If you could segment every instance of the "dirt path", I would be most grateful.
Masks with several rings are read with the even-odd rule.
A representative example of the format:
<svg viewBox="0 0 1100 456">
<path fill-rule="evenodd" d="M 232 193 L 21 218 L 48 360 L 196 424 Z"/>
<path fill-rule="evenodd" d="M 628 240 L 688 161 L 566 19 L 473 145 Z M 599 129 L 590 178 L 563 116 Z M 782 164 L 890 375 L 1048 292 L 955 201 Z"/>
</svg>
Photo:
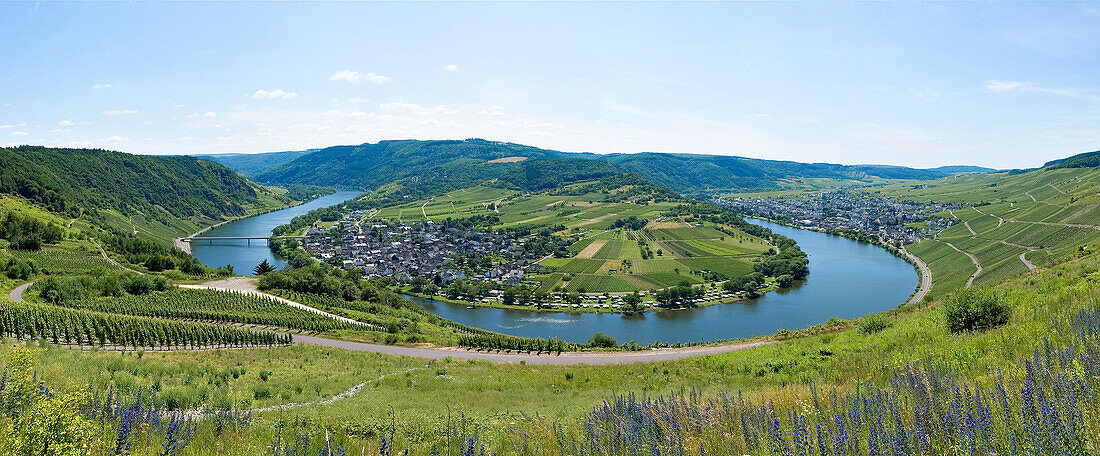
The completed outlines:
<svg viewBox="0 0 1100 456">
<path fill-rule="evenodd" d="M 1036 198 L 1028 192 L 1026 190 L 1024 193 L 1034 201 L 1032 202 L 1037 202 Z"/>
<path fill-rule="evenodd" d="M 197 285 L 178 285 L 182 288 L 193 289 L 209 289 L 222 291 L 243 293 L 273 299 L 290 306 L 325 316 L 339 321 L 373 328 L 378 329 L 382 329 L 373 325 L 333 314 L 293 301 L 284 298 L 259 291 L 256 287 L 256 283 L 257 279 L 249 277 L 233 277 L 231 278 L 208 282 Z"/>
<path fill-rule="evenodd" d="M 1056 187 L 1052 184 L 1048 183 L 1047 185 L 1063 195 L 1067 195 L 1065 192 L 1060 189 Z"/>
<path fill-rule="evenodd" d="M 965 288 L 969 288 L 973 285 L 973 281 L 979 276 L 982 271 L 982 267 L 978 258 L 974 255 L 970 253 L 960 249 L 950 243 L 945 241 L 940 241 L 953 249 L 968 256 L 975 266 L 977 271 L 968 279 Z"/>
<path fill-rule="evenodd" d="M 1037 247 L 1027 246 L 1016 244 L 1001 240 L 1000 242 L 1004 245 L 1020 248 L 1028 250 L 1028 252 L 1023 252 L 1019 257 L 1022 263 L 1032 272 L 1038 268 L 1032 263 L 1026 259 L 1026 254 L 1030 252 L 1041 250 L 1041 249 Z"/>
<path fill-rule="evenodd" d="M 1002 218 L 994 214 L 990 213 L 985 213 L 978 209 L 978 208 L 971 206 L 972 209 L 982 215 L 984 215 L 994 217 L 998 219 L 998 227 L 1002 226 L 1005 222 L 1005 219 Z"/>
<path fill-rule="evenodd" d="M 901 251 L 908 258 L 917 264 L 919 270 L 921 275 L 920 284 L 918 289 L 909 300 L 907 304 L 913 304 L 922 301 L 926 295 L 930 292 L 932 285 L 932 274 L 930 269 L 926 263 L 917 256 L 902 248 Z"/>
<path fill-rule="evenodd" d="M 1081 224 L 1065 223 L 1051 222 L 1031 221 L 1014 219 L 1010 219 L 1007 221 L 1013 222 L 1034 224 L 1052 226 L 1058 226 L 1078 228 L 1095 229 L 1100 230 L 1100 226 L 1094 225 Z"/>
<path fill-rule="evenodd" d="M 961 220 L 963 223 L 966 229 L 970 232 L 972 236 L 977 236 L 977 234 L 970 226 L 968 222 L 968 221 L 960 219 L 953 211 L 949 211 L 950 214 L 957 220 Z"/>
</svg>

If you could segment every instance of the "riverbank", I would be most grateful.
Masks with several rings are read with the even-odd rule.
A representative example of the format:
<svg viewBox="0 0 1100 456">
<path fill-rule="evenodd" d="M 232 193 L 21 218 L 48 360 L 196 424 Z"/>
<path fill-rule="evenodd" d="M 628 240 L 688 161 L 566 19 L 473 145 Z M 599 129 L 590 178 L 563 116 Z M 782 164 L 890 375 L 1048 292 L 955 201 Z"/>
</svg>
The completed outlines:
<svg viewBox="0 0 1100 456">
<path fill-rule="evenodd" d="M 587 303 L 577 304 L 556 302 L 526 305 L 507 305 L 495 299 L 471 301 L 440 296 L 430 296 L 409 290 L 405 287 L 396 289 L 398 293 L 416 298 L 472 307 L 535 312 L 551 314 L 555 313 L 566 314 L 610 314 L 639 315 L 649 313 L 690 310 L 714 305 L 739 303 L 752 299 L 757 299 L 769 293 L 780 289 L 774 279 L 769 277 L 766 286 L 757 290 L 758 296 L 754 298 L 750 298 L 739 292 L 737 296 L 711 299 L 695 303 L 685 304 L 675 307 L 657 305 L 654 300 L 642 298 L 645 306 L 636 311 L 626 311 L 620 307 L 616 308 L 611 300 L 615 298 L 629 295 L 632 293 L 608 293 L 608 303 Z M 723 293 L 727 293 L 721 287 L 724 282 L 713 282 L 699 285 L 714 285 L 714 290 Z M 598 298 L 606 295 L 602 293 L 580 295 L 586 298 Z M 607 308 L 599 307 L 607 304 Z"/>
<path fill-rule="evenodd" d="M 752 216 L 747 218 L 763 220 L 780 225 L 830 235 L 838 236 L 879 247 L 899 258 L 903 259 L 910 263 L 919 274 L 920 280 L 916 289 L 904 303 L 908 305 L 921 301 L 928 295 L 932 286 L 932 276 L 931 271 L 926 262 L 902 247 L 897 247 L 885 242 L 880 238 L 874 238 L 862 233 L 855 233 L 845 230 L 831 230 L 817 227 L 797 225 L 791 223 L 758 216 Z"/>
</svg>

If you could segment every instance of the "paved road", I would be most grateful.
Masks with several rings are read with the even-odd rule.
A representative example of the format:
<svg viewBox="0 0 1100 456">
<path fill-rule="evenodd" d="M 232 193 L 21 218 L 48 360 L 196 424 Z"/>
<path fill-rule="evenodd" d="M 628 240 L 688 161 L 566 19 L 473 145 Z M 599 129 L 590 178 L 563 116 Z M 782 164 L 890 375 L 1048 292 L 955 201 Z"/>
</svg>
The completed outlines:
<svg viewBox="0 0 1100 456">
<path fill-rule="evenodd" d="M 733 352 L 774 343 L 774 341 L 760 341 L 711 346 L 703 346 L 674 349 L 660 349 L 631 352 L 570 352 L 559 354 L 548 354 L 489 352 L 472 351 L 456 348 L 425 348 L 370 344 L 300 335 L 292 335 L 293 341 L 304 344 L 391 355 L 402 355 L 427 359 L 455 358 L 460 359 L 483 359 L 491 362 L 502 363 L 506 362 L 547 365 L 604 365 L 641 363 L 674 360 L 706 355 Z M 22 302 L 22 294 L 33 282 L 15 288 L 9 296 L 13 301 Z M 221 286 L 215 288 L 231 291 L 243 291 L 240 287 L 232 288 Z"/>
<path fill-rule="evenodd" d="M 918 289 L 909 300 L 907 304 L 912 304 L 917 303 L 923 300 L 925 296 L 929 293 L 932 286 L 932 274 L 930 269 L 926 263 L 917 256 L 902 248 L 901 251 L 910 259 L 916 263 L 921 274 L 920 285 Z"/>
<path fill-rule="evenodd" d="M 10 292 L 9 297 L 11 301 L 16 302 L 24 302 L 22 295 L 34 282 L 30 282 L 18 286 Z"/>
</svg>

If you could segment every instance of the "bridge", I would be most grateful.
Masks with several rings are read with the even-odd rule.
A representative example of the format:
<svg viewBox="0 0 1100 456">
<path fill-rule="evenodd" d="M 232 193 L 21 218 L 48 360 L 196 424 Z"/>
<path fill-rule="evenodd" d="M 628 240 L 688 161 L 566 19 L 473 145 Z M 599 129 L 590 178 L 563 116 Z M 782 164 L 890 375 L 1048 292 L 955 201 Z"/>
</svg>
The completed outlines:
<svg viewBox="0 0 1100 456">
<path fill-rule="evenodd" d="M 304 239 L 308 236 L 194 236 L 192 237 L 187 237 L 178 239 L 182 242 L 190 242 L 198 240 L 206 240 L 210 241 L 219 240 L 246 240 L 250 242 L 252 240 L 264 240 L 266 241 L 276 239 Z"/>
</svg>

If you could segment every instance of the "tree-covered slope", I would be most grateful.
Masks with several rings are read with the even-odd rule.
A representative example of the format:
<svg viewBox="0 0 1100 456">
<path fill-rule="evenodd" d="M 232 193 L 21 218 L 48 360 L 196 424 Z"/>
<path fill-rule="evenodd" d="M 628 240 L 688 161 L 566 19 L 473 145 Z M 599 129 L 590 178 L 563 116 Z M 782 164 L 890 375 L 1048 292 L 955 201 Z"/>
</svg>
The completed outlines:
<svg viewBox="0 0 1100 456">
<path fill-rule="evenodd" d="M 314 152 L 256 175 L 257 181 L 284 184 L 305 184 L 373 188 L 396 181 L 405 181 L 419 188 L 459 188 L 497 177 L 522 166 L 523 161 L 515 161 L 521 156 L 524 160 L 551 158 L 565 155 L 559 152 L 508 143 L 472 139 L 459 141 L 383 141 L 373 144 L 331 147 Z"/>
<path fill-rule="evenodd" d="M 136 155 L 104 150 L 50 148 L 33 146 L 0 149 L 0 193 L 18 196 L 56 213 L 73 218 L 86 216 L 105 226 L 112 226 L 121 231 L 138 233 L 158 242 L 170 242 L 172 237 L 184 234 L 207 222 L 289 204 L 289 200 L 255 184 L 222 165 L 193 157 L 160 157 Z"/>
<path fill-rule="evenodd" d="M 1044 164 L 1044 168 L 1056 169 L 1059 168 L 1073 168 L 1100 167 L 1100 151 L 1096 151 L 1078 154 L 1067 158 L 1051 161 Z"/>
<path fill-rule="evenodd" d="M 923 180 L 945 177 L 956 172 L 948 169 L 917 169 L 897 166 L 806 163 L 713 155 L 649 153 L 600 155 L 588 153 L 570 153 L 500 142 L 472 139 L 459 141 L 384 141 L 374 144 L 332 147 L 313 151 L 277 152 L 246 157 L 239 154 L 208 156 L 259 181 L 280 184 L 304 184 L 358 187 L 372 189 L 390 182 L 406 180 L 426 189 L 455 189 L 495 178 L 514 177 L 519 173 L 559 173 L 551 168 L 559 166 L 582 167 L 587 171 L 625 171 L 634 172 L 657 184 L 690 193 L 714 190 L 772 188 L 781 180 L 793 178 L 868 179 L 908 179 Z M 566 163 L 542 160 L 571 158 Z M 256 170 L 265 165 L 271 166 L 262 172 Z M 595 162 L 613 165 L 609 167 Z"/>
</svg>

